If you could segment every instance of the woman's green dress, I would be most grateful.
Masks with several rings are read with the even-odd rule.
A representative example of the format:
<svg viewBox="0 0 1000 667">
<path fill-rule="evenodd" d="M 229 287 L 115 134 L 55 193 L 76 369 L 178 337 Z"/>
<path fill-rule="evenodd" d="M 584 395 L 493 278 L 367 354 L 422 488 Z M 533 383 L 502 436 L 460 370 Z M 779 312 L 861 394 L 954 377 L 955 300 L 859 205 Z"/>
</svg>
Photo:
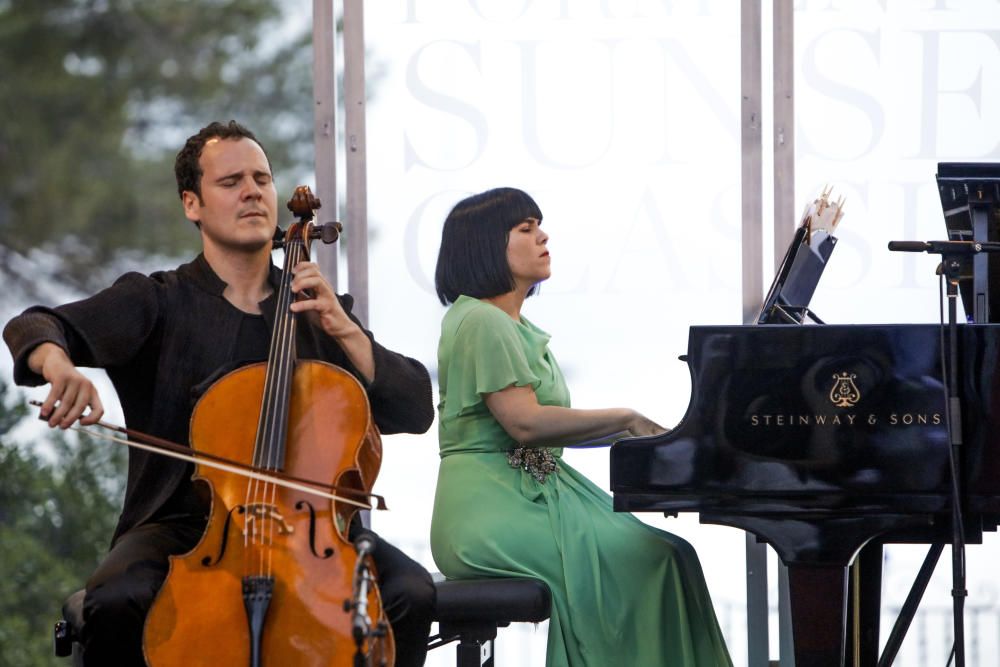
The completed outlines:
<svg viewBox="0 0 1000 667">
<path fill-rule="evenodd" d="M 560 459 L 561 449 L 550 450 L 557 458 L 559 469 L 542 480 L 508 462 L 508 452 L 517 446 L 485 406 L 483 395 L 513 385 L 532 386 L 541 404 L 569 406 L 569 395 L 563 376 L 547 345 L 550 336 L 523 318 L 518 323 L 490 303 L 463 296 L 454 303 L 443 320 L 439 352 L 439 429 L 441 460 L 433 514 L 431 540 L 434 559 L 441 572 L 451 578 L 530 576 L 544 580 L 553 592 L 546 664 L 550 667 L 652 667 L 657 665 L 713 667 L 731 665 L 695 551 L 685 540 L 646 525 L 629 514 L 613 513 L 610 496 Z"/>
</svg>

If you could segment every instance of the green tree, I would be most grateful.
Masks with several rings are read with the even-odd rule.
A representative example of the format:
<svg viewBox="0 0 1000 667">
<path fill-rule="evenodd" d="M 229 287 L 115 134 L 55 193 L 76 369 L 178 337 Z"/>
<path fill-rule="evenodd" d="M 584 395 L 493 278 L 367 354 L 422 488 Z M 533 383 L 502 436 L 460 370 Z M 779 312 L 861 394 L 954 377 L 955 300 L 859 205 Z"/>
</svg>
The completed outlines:
<svg viewBox="0 0 1000 667">
<path fill-rule="evenodd" d="M 63 433 L 45 431 L 42 440 L 29 446 L 11 441 L 11 430 L 28 416 L 23 397 L 10 395 L 7 385 L 0 383 L 0 482 L 0 664 L 32 667 L 52 664 L 52 627 L 65 597 L 81 586 L 107 549 L 121 503 L 124 486 L 126 454 L 121 446 L 85 437 L 69 437 Z M 39 453 L 48 448 L 52 456 L 43 456 Z"/>
<path fill-rule="evenodd" d="M 290 35 L 280 0 L 0 0 L 0 205 L 0 275 L 6 282 L 27 280 L 11 272 L 11 255 L 39 249 L 52 253 L 60 280 L 86 292 L 105 285 L 119 271 L 100 272 L 123 253 L 185 255 L 199 243 L 197 234 L 181 215 L 171 165 L 183 139 L 211 120 L 235 118 L 253 128 L 268 151 L 279 180 L 279 192 L 290 192 L 294 175 L 312 165 L 312 109 L 310 36 L 303 30 Z"/>
<path fill-rule="evenodd" d="M 150 255 L 187 256 L 201 244 L 195 229 L 182 215 L 173 177 L 173 161 L 183 139 L 211 120 L 237 119 L 252 128 L 267 150 L 277 177 L 279 195 L 288 193 L 312 171 L 312 54 L 307 20 L 299 30 L 288 30 L 287 6 L 308 10 L 308 3 L 283 0 L 0 0 L 0 279 L 6 284 L 1 303 L 18 289 L 32 298 L 32 282 L 52 276 L 75 292 L 93 292 L 121 273 L 121 261 Z M 27 417 L 21 396 L 13 397 L 0 380 L 0 665 L 51 665 L 51 625 L 65 596 L 81 586 L 106 549 L 120 506 L 126 455 L 118 446 L 48 431 L 28 442 L 14 442 L 11 429 Z M 25 254 L 31 271 L 17 272 Z"/>
</svg>

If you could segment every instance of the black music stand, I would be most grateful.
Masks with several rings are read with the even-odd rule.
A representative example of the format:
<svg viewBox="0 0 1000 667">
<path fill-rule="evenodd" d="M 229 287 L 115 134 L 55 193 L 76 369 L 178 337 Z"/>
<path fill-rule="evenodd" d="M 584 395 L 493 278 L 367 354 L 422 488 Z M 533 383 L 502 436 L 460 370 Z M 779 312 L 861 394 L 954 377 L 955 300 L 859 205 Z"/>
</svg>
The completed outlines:
<svg viewBox="0 0 1000 667">
<path fill-rule="evenodd" d="M 820 325 L 824 322 L 807 307 L 838 239 L 822 230 L 815 230 L 807 241 L 808 227 L 804 225 L 797 229 L 756 319 L 756 324 L 803 324 L 807 318 Z"/>
<path fill-rule="evenodd" d="M 1000 163 L 939 163 L 936 177 L 949 240 L 988 243 L 1000 242 Z M 959 256 L 959 290 L 968 321 L 978 323 L 1000 322 L 1000 255 L 985 252 Z"/>
</svg>

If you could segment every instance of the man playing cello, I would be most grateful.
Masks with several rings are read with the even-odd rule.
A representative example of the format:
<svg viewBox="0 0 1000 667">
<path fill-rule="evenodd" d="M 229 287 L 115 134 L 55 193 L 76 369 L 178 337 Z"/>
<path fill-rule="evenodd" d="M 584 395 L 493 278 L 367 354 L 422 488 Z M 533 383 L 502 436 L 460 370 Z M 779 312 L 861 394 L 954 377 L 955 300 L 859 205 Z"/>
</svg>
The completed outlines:
<svg viewBox="0 0 1000 667">
<path fill-rule="evenodd" d="M 277 197 L 268 158 L 253 133 L 235 122 L 210 124 L 188 139 L 176 158 L 175 173 L 185 216 L 198 227 L 204 250 L 194 260 L 171 271 L 122 275 L 112 286 L 87 299 L 53 308 L 36 306 L 10 321 L 3 332 L 15 362 L 14 379 L 21 385 L 51 385 L 40 415 L 53 427 L 95 424 L 104 412 L 95 387 L 76 366 L 105 368 L 121 401 L 128 428 L 185 445 L 195 400 L 223 372 L 267 357 L 281 271 L 271 262 L 271 243 L 277 224 Z M 87 583 L 81 639 L 86 665 L 143 666 L 142 633 L 144 619 L 168 571 L 168 556 L 187 553 L 203 535 L 209 503 L 202 486 L 192 483 L 190 464 L 130 448 L 125 501 L 109 552 Z M 302 262 L 292 268 L 291 291 L 300 296 L 289 308 L 298 315 L 295 344 L 299 358 L 326 361 L 349 371 L 365 388 L 376 425 L 384 433 L 424 433 L 433 421 L 432 390 L 427 370 L 417 361 L 383 348 L 351 313 L 352 298 L 336 295 L 313 262 Z M 378 538 L 374 555 L 384 607 L 395 637 L 397 665 L 423 665 L 434 602 L 434 588 L 427 571 L 400 551 Z M 361 529 L 356 520 L 351 527 L 351 537 Z"/>
</svg>

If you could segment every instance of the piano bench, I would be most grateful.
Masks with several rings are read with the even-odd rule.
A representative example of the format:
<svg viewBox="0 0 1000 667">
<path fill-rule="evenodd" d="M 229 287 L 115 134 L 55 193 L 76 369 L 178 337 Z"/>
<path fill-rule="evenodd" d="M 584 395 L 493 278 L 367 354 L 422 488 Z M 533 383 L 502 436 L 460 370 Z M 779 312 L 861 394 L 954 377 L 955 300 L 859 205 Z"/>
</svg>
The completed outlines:
<svg viewBox="0 0 1000 667">
<path fill-rule="evenodd" d="M 551 596 L 548 586 L 542 581 L 531 578 L 510 578 L 447 580 L 435 572 L 434 576 L 437 592 L 437 603 L 435 619 L 438 623 L 439 633 L 430 638 L 429 649 L 433 649 L 455 641 L 459 642 L 456 648 L 457 667 L 494 667 L 494 643 L 498 627 L 505 627 L 514 622 L 542 622 L 550 617 Z"/>
<path fill-rule="evenodd" d="M 75 592 L 66 599 L 62 608 L 62 618 L 54 625 L 53 644 L 54 652 L 57 657 L 72 657 L 72 664 L 76 667 L 82 667 L 82 653 L 78 641 L 79 637 L 78 630 L 83 626 L 83 605 L 85 590 L 81 590 Z"/>
</svg>

